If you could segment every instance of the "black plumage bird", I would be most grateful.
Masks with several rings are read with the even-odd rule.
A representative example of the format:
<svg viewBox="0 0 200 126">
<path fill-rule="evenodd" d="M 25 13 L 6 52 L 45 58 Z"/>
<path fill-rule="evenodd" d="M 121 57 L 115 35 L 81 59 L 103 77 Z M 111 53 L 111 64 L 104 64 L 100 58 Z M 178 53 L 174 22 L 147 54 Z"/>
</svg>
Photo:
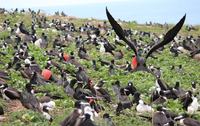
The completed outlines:
<svg viewBox="0 0 200 126">
<path fill-rule="evenodd" d="M 65 88 L 69 83 L 66 77 L 66 74 L 63 72 L 62 71 L 60 80 L 57 81 L 56 85 L 61 86 Z"/>
<path fill-rule="evenodd" d="M 60 124 L 62 126 L 74 126 L 76 123 L 78 118 L 82 112 L 81 107 L 81 102 L 80 101 L 76 101 L 75 104 L 73 112 L 63 120 Z"/>
<path fill-rule="evenodd" d="M 24 65 L 20 62 L 17 62 L 15 68 L 14 66 L 15 71 L 18 71 L 23 70 L 25 69 L 21 67 Z"/>
<path fill-rule="evenodd" d="M 26 28 L 23 22 L 21 22 L 19 28 L 21 32 L 21 33 L 25 34 L 29 34 L 29 32 Z"/>
<path fill-rule="evenodd" d="M 133 105 L 134 104 L 138 105 L 139 103 L 140 97 L 140 93 L 136 91 L 134 94 L 134 96 L 130 102 L 126 102 L 122 103 L 122 102 L 117 103 L 116 114 L 118 117 L 120 114 L 122 110 L 123 112 L 123 110 L 128 108 L 128 110 L 129 108 L 130 110 Z"/>
<path fill-rule="evenodd" d="M 164 110 L 169 110 L 167 109 L 162 106 L 158 106 L 157 108 L 157 112 L 153 115 L 152 122 L 153 126 L 162 126 L 167 123 L 168 123 L 169 120 L 167 118 L 165 112 L 164 114 Z"/>
<path fill-rule="evenodd" d="M 121 87 L 120 86 L 120 81 L 118 80 L 114 82 L 116 83 L 114 84 L 112 84 L 112 91 L 116 92 L 120 92 L 119 91 Z"/>
<path fill-rule="evenodd" d="M 100 86 L 97 85 L 99 84 L 93 85 L 93 84 L 91 80 L 89 80 L 87 84 L 84 88 L 84 89 L 88 89 L 95 95 L 97 96 L 95 97 L 104 97 L 107 102 L 111 102 L 112 100 L 112 98 L 110 94 L 104 89 Z"/>
<path fill-rule="evenodd" d="M 87 84 L 89 80 L 88 75 L 86 72 L 86 71 L 83 70 L 82 67 L 79 67 L 77 73 L 76 72 L 76 77 L 78 81 L 83 81 L 85 85 L 86 84 Z"/>
<path fill-rule="evenodd" d="M 119 53 L 114 56 L 114 60 L 119 60 L 123 58 L 124 54 L 125 53 L 121 50 L 119 50 Z"/>
<path fill-rule="evenodd" d="M 0 107 L 0 115 L 3 115 L 4 113 L 3 107 L 1 105 Z"/>
<path fill-rule="evenodd" d="M 1 92 L 3 99 L 7 100 L 16 99 L 20 99 L 20 92 L 16 90 L 16 89 L 11 87 L 6 84 L 4 84 L 0 86 L 0 89 L 2 89 Z"/>
<path fill-rule="evenodd" d="M 84 59 L 88 61 L 92 61 L 92 60 L 88 55 L 83 49 L 83 46 L 82 46 L 79 48 L 78 55 L 81 59 Z"/>
<path fill-rule="evenodd" d="M 100 70 L 99 69 L 96 65 L 96 61 L 95 60 L 91 61 L 93 62 L 93 64 L 91 68 L 96 71 Z"/>
<path fill-rule="evenodd" d="M 98 62 L 101 62 L 101 66 L 108 65 L 110 65 L 110 63 L 106 61 L 102 61 L 99 57 L 98 59 Z"/>
<path fill-rule="evenodd" d="M 39 64 L 35 61 L 35 57 L 33 56 L 27 58 L 30 59 L 30 62 L 28 61 L 27 62 L 30 63 L 30 67 L 32 70 L 35 70 L 36 72 L 40 74 L 42 73 L 42 69 L 40 68 Z M 27 59 L 26 59 L 27 60 Z M 26 61 L 25 62 L 26 62 Z"/>
<path fill-rule="evenodd" d="M 170 30 L 166 33 L 164 40 L 160 43 L 157 44 L 153 47 L 152 47 L 145 57 L 143 57 L 138 53 L 136 48 L 135 45 L 134 45 L 128 40 L 126 38 L 124 34 L 124 32 L 120 25 L 117 23 L 107 9 L 106 7 L 106 13 L 109 21 L 117 35 L 128 44 L 135 53 L 136 57 L 134 58 L 136 58 L 135 63 L 136 61 L 136 65 L 134 69 L 133 68 L 133 72 L 140 71 L 140 70 L 148 72 L 153 74 L 146 66 L 146 61 L 149 56 L 156 50 L 161 47 L 167 44 L 172 41 L 177 34 L 181 28 L 185 20 L 186 15 Z"/>
<path fill-rule="evenodd" d="M 134 94 L 137 90 L 133 85 L 132 81 L 129 81 L 128 84 L 125 89 L 129 90 L 128 91 L 126 94 L 128 97 L 131 93 L 131 95 L 135 95 Z"/>
<path fill-rule="evenodd" d="M 39 85 L 37 86 L 42 85 L 47 85 L 46 81 L 45 83 L 46 78 L 45 80 L 40 78 L 38 74 L 36 73 L 38 72 L 33 71 L 31 74 L 30 84 L 31 83 Z"/>
<path fill-rule="evenodd" d="M 30 83 L 27 83 L 24 91 L 20 93 L 20 100 L 23 106 L 27 108 L 28 109 L 32 109 L 34 111 L 38 112 L 42 114 L 41 110 L 40 109 L 40 105 L 39 101 L 33 94 L 33 87 L 37 85 L 35 85 Z"/>
<path fill-rule="evenodd" d="M 164 92 L 161 90 L 160 92 L 160 96 L 151 103 L 152 104 L 162 104 L 167 101 L 168 101 L 166 97 L 165 96 Z"/>
<path fill-rule="evenodd" d="M 117 115 L 111 115 L 107 113 L 106 112 L 103 116 L 103 120 L 102 123 L 103 121 L 102 125 L 107 126 L 114 126 L 114 124 L 111 119 L 110 117 L 115 117 Z"/>
<path fill-rule="evenodd" d="M 77 80 L 76 79 L 72 79 L 70 83 L 71 84 L 69 84 L 65 87 L 64 91 L 69 97 L 73 97 L 74 92 L 75 94 L 74 87 L 75 83 L 76 85 Z"/>
<path fill-rule="evenodd" d="M 122 102 L 128 102 L 129 100 L 127 95 L 126 94 L 126 90 L 128 93 L 128 90 L 124 88 L 120 88 L 119 92 L 118 93 L 113 100 L 115 101 L 116 100 L 120 100 Z"/>
<path fill-rule="evenodd" d="M 169 85 L 163 81 L 160 77 L 161 76 L 157 76 L 155 80 L 156 84 L 156 87 L 159 88 L 161 89 L 159 90 L 169 90 Z"/>
<path fill-rule="evenodd" d="M 162 72 L 160 67 L 157 67 L 155 73 L 154 71 L 155 76 L 163 77 L 162 76 Z"/>
<path fill-rule="evenodd" d="M 174 118 L 175 121 L 180 120 L 179 124 L 181 125 L 188 126 L 200 126 L 200 121 L 189 118 L 189 115 L 185 113 L 183 113 L 183 114 L 179 116 Z"/>
<path fill-rule="evenodd" d="M 90 117 L 91 117 L 91 115 L 87 113 L 85 114 L 83 114 L 85 115 L 78 118 L 84 118 L 86 119 L 82 122 L 81 122 L 79 126 L 96 126 L 98 125 L 93 122 L 95 121 L 92 121 Z"/>
<path fill-rule="evenodd" d="M 112 64 L 111 66 L 110 64 L 109 71 L 109 76 L 114 75 L 116 76 L 117 74 L 114 69 Z"/>
</svg>

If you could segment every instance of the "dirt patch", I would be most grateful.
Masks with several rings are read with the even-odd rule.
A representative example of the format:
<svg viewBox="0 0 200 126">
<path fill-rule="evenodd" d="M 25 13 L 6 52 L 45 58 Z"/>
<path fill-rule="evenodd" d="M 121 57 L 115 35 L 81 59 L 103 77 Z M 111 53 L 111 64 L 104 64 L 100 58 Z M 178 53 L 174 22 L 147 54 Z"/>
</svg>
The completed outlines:
<svg viewBox="0 0 200 126">
<path fill-rule="evenodd" d="M 9 100 L 7 101 L 6 102 L 8 106 L 7 111 L 7 113 L 11 114 L 9 113 L 11 113 L 23 110 L 23 109 L 27 109 L 22 105 L 20 100 Z"/>
<path fill-rule="evenodd" d="M 137 25 L 139 26 L 135 26 L 138 28 L 143 28 L 143 26 Z"/>
<path fill-rule="evenodd" d="M 58 111 L 56 111 L 52 114 L 57 115 L 66 115 L 61 111 L 63 110 L 58 109 Z"/>
</svg>

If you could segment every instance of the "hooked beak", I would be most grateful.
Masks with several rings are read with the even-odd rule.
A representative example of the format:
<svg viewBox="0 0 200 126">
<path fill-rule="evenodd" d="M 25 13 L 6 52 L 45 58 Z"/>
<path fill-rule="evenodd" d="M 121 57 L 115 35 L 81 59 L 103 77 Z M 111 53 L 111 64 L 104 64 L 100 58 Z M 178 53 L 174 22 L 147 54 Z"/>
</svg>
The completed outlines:
<svg viewBox="0 0 200 126">
<path fill-rule="evenodd" d="M 45 108 L 50 111 L 54 110 L 53 109 L 49 107 Z"/>
<path fill-rule="evenodd" d="M 167 124 L 161 125 L 164 126 L 170 126 L 169 123 L 165 123 Z"/>
<path fill-rule="evenodd" d="M 163 93 L 166 94 L 170 93 L 170 90 L 163 90 Z"/>
<path fill-rule="evenodd" d="M 83 85 L 83 82 L 81 81 L 77 81 L 77 83 L 82 83 Z"/>
<path fill-rule="evenodd" d="M 109 117 L 116 117 L 118 115 L 110 115 L 109 113 Z"/>
<path fill-rule="evenodd" d="M 89 98 L 96 99 L 96 97 L 94 97 L 84 96 L 86 97 L 84 98 L 91 99 Z"/>
<path fill-rule="evenodd" d="M 171 109 L 163 107 L 162 110 L 171 110 Z"/>
<path fill-rule="evenodd" d="M 0 89 L 4 88 L 4 85 L 2 85 L 1 84 Z"/>
<path fill-rule="evenodd" d="M 91 105 L 88 103 L 80 102 L 81 105 Z"/>
<path fill-rule="evenodd" d="M 31 84 L 32 87 L 36 87 L 38 85 L 36 84 Z"/>
<path fill-rule="evenodd" d="M 125 91 L 130 91 L 125 88 L 124 89 L 124 90 Z"/>
<path fill-rule="evenodd" d="M 78 117 L 81 119 L 85 118 L 85 115 L 81 116 Z"/>
<path fill-rule="evenodd" d="M 181 115 L 179 116 L 174 118 L 175 121 L 182 118 L 184 117 Z"/>
</svg>

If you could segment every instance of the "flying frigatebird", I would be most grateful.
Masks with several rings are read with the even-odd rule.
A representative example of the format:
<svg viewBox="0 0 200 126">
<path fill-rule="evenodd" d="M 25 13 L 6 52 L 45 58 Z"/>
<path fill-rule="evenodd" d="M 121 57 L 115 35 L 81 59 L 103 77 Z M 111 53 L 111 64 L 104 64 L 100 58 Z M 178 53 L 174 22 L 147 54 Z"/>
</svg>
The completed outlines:
<svg viewBox="0 0 200 126">
<path fill-rule="evenodd" d="M 145 57 L 142 57 L 140 53 L 138 53 L 136 47 L 125 37 L 123 29 L 121 27 L 115 20 L 109 12 L 106 6 L 106 13 L 109 21 L 114 30 L 119 37 L 120 38 L 127 43 L 130 47 L 135 53 L 135 56 L 132 62 L 134 67 L 135 67 L 132 71 L 132 72 L 141 71 L 145 71 L 154 75 L 155 74 L 146 67 L 146 61 L 149 56 L 156 50 L 161 47 L 167 44 L 172 41 L 179 31 L 183 25 L 186 17 L 186 13 L 183 17 L 174 27 L 167 32 L 165 36 L 163 41 L 159 43 L 152 47 L 146 55 Z"/>
</svg>

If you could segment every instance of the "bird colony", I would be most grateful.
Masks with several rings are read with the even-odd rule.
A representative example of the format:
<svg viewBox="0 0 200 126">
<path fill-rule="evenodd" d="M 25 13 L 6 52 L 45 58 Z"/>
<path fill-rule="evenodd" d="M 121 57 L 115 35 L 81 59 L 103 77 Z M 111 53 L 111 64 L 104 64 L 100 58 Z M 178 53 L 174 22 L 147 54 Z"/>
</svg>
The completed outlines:
<svg viewBox="0 0 200 126">
<path fill-rule="evenodd" d="M 133 22 L 116 21 L 106 7 L 105 12 L 100 12 L 106 14 L 108 20 L 84 19 L 80 19 L 66 15 L 63 11 L 60 15 L 58 11 L 53 16 L 46 16 L 45 11 L 39 10 L 37 13 L 30 9 L 28 11 L 15 9 L 9 12 L 1 7 L 0 12 L 0 95 L 0 125 L 50 125 L 73 126 L 103 126 L 134 125 L 173 126 L 175 125 L 200 126 L 199 102 L 200 98 L 199 83 L 199 68 L 200 53 L 199 49 L 200 45 L 200 33 L 197 27 L 189 26 L 185 26 L 184 22 L 187 18 L 186 14 L 181 16 L 175 25 L 153 23 L 141 25 Z"/>
</svg>

